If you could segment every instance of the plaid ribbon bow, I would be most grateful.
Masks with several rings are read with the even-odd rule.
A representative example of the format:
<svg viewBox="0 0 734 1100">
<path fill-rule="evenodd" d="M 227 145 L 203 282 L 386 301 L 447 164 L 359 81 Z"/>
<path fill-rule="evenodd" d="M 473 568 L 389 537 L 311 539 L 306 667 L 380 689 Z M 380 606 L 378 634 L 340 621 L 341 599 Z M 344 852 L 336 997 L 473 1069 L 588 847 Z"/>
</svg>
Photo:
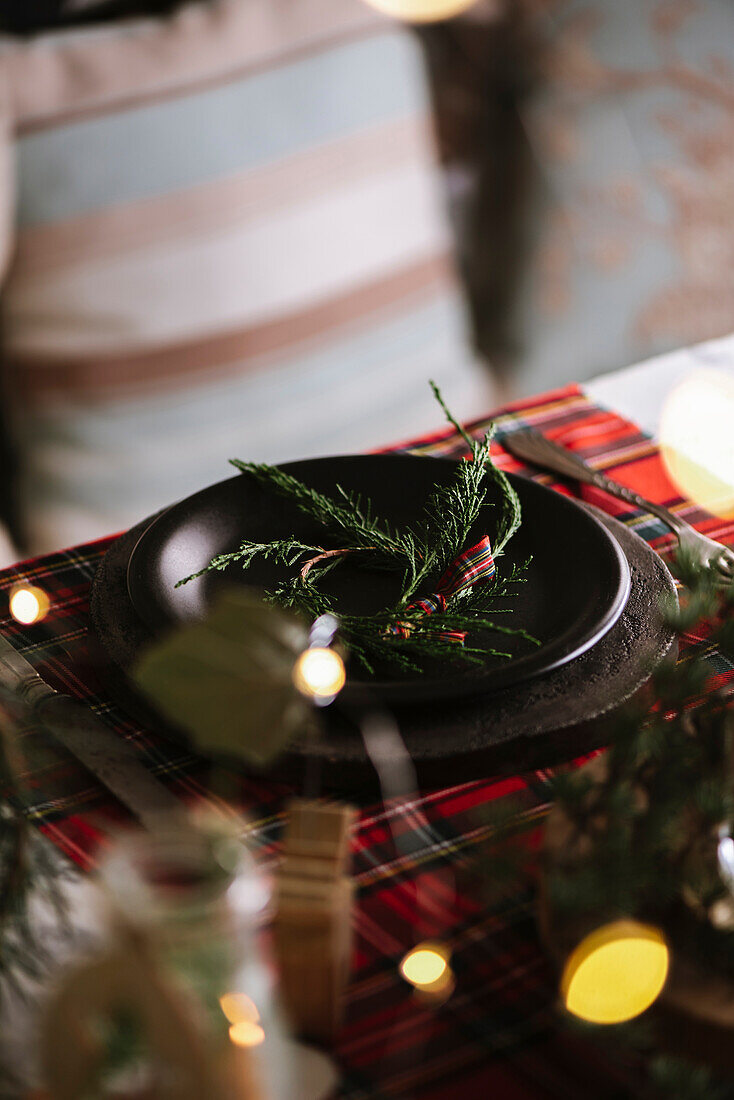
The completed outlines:
<svg viewBox="0 0 734 1100">
<path fill-rule="evenodd" d="M 477 544 L 462 553 L 449 565 L 440 579 L 435 592 L 412 603 L 406 609 L 406 613 L 415 610 L 424 616 L 445 611 L 448 599 L 453 595 L 468 588 L 491 580 L 496 570 L 489 538 L 485 535 Z M 409 620 L 403 620 L 391 627 L 389 632 L 403 638 L 408 638 L 414 626 Z M 449 631 L 436 632 L 439 637 L 463 643 L 467 632 Z"/>
</svg>

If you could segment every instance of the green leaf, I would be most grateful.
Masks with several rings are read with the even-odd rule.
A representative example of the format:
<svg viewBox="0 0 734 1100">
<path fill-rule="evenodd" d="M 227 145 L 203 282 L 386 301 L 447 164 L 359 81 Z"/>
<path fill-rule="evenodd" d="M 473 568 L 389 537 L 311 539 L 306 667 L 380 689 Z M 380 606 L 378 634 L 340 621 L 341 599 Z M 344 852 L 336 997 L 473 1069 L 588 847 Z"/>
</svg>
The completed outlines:
<svg viewBox="0 0 734 1100">
<path fill-rule="evenodd" d="M 308 643 L 307 630 L 300 620 L 287 612 L 265 604 L 260 596 L 238 589 L 221 594 L 204 621 L 182 627 L 144 653 L 132 673 L 137 685 L 164 717 L 188 733 L 196 749 L 208 755 L 231 755 L 259 767 L 266 766 L 286 748 L 292 738 L 314 726 L 313 710 L 292 684 L 292 671 L 295 659 Z"/>
</svg>

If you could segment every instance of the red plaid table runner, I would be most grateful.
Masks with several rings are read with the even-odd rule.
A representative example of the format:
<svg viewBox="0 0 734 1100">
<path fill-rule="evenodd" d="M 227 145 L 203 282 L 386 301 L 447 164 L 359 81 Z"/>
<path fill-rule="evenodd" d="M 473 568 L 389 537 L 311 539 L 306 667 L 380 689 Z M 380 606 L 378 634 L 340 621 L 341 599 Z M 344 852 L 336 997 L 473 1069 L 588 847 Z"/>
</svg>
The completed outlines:
<svg viewBox="0 0 734 1100">
<path fill-rule="evenodd" d="M 547 806 L 547 771 L 524 776 L 483 778 L 459 787 L 425 793 L 399 810 L 378 805 L 363 810 L 354 847 L 354 874 L 358 888 L 357 948 L 347 1021 L 336 1053 L 344 1075 L 339 1094 L 343 1099 L 419 1097 L 423 1100 L 491 1097 L 503 1100 L 556 1097 L 566 1100 L 633 1096 L 640 1090 L 639 1067 L 616 1056 L 600 1065 L 597 1044 L 558 1025 L 554 980 L 536 938 L 531 896 L 511 896 L 487 910 L 464 881 L 476 849 L 488 836 L 477 810 L 492 800 L 518 796 L 523 813 L 541 820 Z M 21 564 L 1 573 L 3 630 L 50 684 L 85 700 L 103 720 L 132 745 L 148 769 L 186 799 L 209 800 L 206 764 L 193 754 L 136 725 L 102 690 L 89 643 L 88 593 L 93 574 L 111 538 Z M 734 544 L 734 522 L 721 522 L 681 499 L 665 474 L 655 445 L 631 423 L 591 403 L 575 385 L 516 404 L 499 415 L 495 456 L 502 469 L 518 470 L 520 465 L 502 450 L 502 436 L 518 427 L 533 426 L 649 498 L 667 505 L 713 538 Z M 57 846 L 84 868 L 94 866 L 96 848 L 112 824 L 124 820 L 124 812 L 77 763 L 35 732 L 27 733 L 25 749 L 32 766 L 26 776 L 28 815 Z M 416 905 L 419 897 L 423 931 L 448 941 L 457 982 L 454 994 L 440 1007 L 418 1004 L 398 975 L 397 963 L 416 938 Z M 277 853 L 286 787 L 238 775 L 239 797 L 252 822 L 252 838 L 265 859 Z M 672 545 L 673 537 L 657 520 L 590 488 L 582 496 L 618 517 L 662 553 Z M 7 592 L 19 582 L 37 584 L 51 599 L 50 612 L 42 622 L 27 628 L 7 617 Z M 465 444 L 452 430 L 392 448 L 429 455 L 460 456 Z M 734 667 L 702 639 L 691 639 L 710 664 L 713 684 L 734 689 Z M 410 833 L 410 856 L 395 854 L 393 831 Z M 487 419 L 469 425 L 474 434 L 482 433 Z"/>
</svg>

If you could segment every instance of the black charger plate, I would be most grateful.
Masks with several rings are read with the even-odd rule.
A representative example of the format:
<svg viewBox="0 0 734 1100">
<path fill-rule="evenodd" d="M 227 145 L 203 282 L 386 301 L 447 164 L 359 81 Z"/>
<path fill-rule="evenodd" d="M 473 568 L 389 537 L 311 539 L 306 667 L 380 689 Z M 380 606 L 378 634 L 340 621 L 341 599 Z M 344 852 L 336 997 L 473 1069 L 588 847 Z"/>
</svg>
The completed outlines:
<svg viewBox="0 0 734 1100">
<path fill-rule="evenodd" d="M 482 694 L 528 681 L 571 662 L 599 642 L 619 618 L 630 594 L 630 575 L 626 557 L 601 521 L 574 501 L 525 478 L 510 477 L 522 503 L 523 522 L 498 567 L 532 558 L 524 583 L 518 586 L 514 596 L 496 600 L 498 622 L 525 630 L 542 642 L 537 648 L 525 639 L 495 635 L 493 641 L 511 652 L 511 659 L 488 658 L 482 666 L 462 666 L 453 662 L 431 669 L 430 675 L 369 677 L 358 668 L 351 668 L 345 696 L 362 694 L 366 686 L 379 699 L 392 705 Z M 236 582 L 265 589 L 287 575 L 284 569 L 259 560 L 245 572 L 235 565 L 223 572 L 212 572 L 177 589 L 176 581 L 203 568 L 216 555 L 236 549 L 244 537 L 258 542 L 295 536 L 307 543 L 322 545 L 323 531 L 286 499 L 263 489 L 252 477 L 240 475 L 211 486 L 172 506 L 149 524 L 133 549 L 127 568 L 128 592 L 134 611 L 153 637 L 178 623 L 202 616 L 219 590 Z M 399 527 L 416 520 L 431 490 L 452 480 L 455 461 L 406 455 L 328 457 L 286 464 L 283 468 L 317 490 L 332 494 L 336 484 L 372 500 L 375 512 Z M 370 613 L 396 602 L 399 577 L 361 568 L 347 558 L 322 584 L 346 613 Z M 493 532 L 497 524 L 499 491 L 493 482 L 472 538 Z"/>
<path fill-rule="evenodd" d="M 608 742 L 609 720 L 617 708 L 645 684 L 655 666 L 675 654 L 674 635 L 659 613 L 662 601 L 675 603 L 675 585 L 663 561 L 639 536 L 619 522 L 594 510 L 595 517 L 606 527 L 625 553 L 631 576 L 630 596 L 620 617 L 600 642 L 572 661 L 541 677 L 486 694 L 397 706 L 392 709 L 422 787 L 443 787 L 503 771 L 512 773 L 557 764 Z M 151 522 L 147 520 L 124 534 L 112 544 L 100 563 L 91 589 L 91 612 L 95 630 L 104 652 L 98 652 L 98 673 L 109 692 L 135 721 L 187 747 L 187 734 L 166 723 L 134 689 L 127 672 L 151 640 L 150 632 L 133 610 L 126 586 L 130 558 L 139 539 Z M 302 784 L 306 775 L 326 788 L 349 793 L 352 799 L 374 799 L 379 793 L 376 776 L 356 725 L 359 706 L 342 706 L 343 696 L 324 713 L 326 736 L 297 743 L 268 770 L 268 777 Z"/>
</svg>

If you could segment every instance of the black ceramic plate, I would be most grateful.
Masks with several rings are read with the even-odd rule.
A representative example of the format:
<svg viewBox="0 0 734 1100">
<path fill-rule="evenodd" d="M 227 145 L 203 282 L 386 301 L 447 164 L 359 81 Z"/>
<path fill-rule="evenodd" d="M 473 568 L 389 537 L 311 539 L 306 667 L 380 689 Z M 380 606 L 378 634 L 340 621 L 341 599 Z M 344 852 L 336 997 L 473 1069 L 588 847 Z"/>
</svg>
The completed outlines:
<svg viewBox="0 0 734 1100">
<path fill-rule="evenodd" d="M 425 701 L 493 691 L 537 677 L 570 662 L 598 642 L 620 617 L 630 592 L 629 565 L 618 544 L 597 518 L 568 498 L 527 479 L 511 477 L 523 507 L 523 523 L 498 564 L 501 571 L 509 562 L 533 559 L 515 596 L 496 600 L 499 621 L 527 631 L 542 642 L 536 648 L 523 639 L 501 637 L 502 646 L 511 652 L 509 660 L 489 659 L 481 666 L 458 667 L 453 663 L 412 678 L 370 677 L 353 668 L 345 691 L 369 688 L 387 702 Z M 169 508 L 146 529 L 130 556 L 127 578 L 129 596 L 136 613 L 154 636 L 177 623 L 202 617 L 218 590 L 236 583 L 269 588 L 285 571 L 268 563 L 258 563 L 243 573 L 236 565 L 176 588 L 176 581 L 204 567 L 215 555 L 234 550 L 244 538 L 262 542 L 294 535 L 306 542 L 322 544 L 323 532 L 286 500 L 264 490 L 244 474 L 209 487 Z M 434 485 L 448 483 L 456 466 L 453 461 L 403 455 L 331 457 L 284 464 L 285 469 L 313 487 L 328 493 L 338 484 L 372 499 L 376 513 L 399 525 L 415 520 Z M 347 559 L 325 578 L 324 585 L 345 612 L 370 613 L 390 604 L 398 597 L 396 576 L 355 566 Z M 486 531 L 491 536 L 497 521 L 498 490 L 492 487 L 474 533 L 477 539 Z"/>
</svg>

